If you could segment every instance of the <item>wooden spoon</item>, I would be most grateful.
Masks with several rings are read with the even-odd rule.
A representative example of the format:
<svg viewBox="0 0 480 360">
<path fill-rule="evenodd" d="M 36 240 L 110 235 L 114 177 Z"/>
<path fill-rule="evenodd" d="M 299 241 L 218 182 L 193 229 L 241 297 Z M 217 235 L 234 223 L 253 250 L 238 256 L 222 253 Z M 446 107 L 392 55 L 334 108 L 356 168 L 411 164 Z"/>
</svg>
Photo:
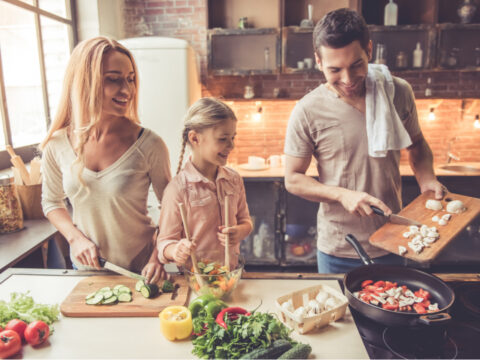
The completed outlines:
<svg viewBox="0 0 480 360">
<path fill-rule="evenodd" d="M 196 256 L 194 252 L 191 252 L 190 257 L 191 255 L 192 264 L 197 282 L 200 286 L 201 288 L 204 284 L 203 279 L 200 273 L 198 268 Z M 179 206 L 182 220 L 185 234 L 186 238 L 190 243 L 192 241 L 191 240 L 190 236 L 186 219 L 186 212 L 185 207 L 183 203 L 178 203 Z"/>
</svg>

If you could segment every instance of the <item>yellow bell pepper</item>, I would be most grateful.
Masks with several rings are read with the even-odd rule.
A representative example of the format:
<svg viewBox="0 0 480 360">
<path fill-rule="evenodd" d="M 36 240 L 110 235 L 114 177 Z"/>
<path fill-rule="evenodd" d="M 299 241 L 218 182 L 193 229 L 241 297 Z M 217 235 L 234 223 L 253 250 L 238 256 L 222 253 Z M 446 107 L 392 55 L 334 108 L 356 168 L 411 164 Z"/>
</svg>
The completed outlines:
<svg viewBox="0 0 480 360">
<path fill-rule="evenodd" d="M 186 339 L 191 335 L 193 328 L 192 321 L 192 317 L 191 313 L 187 307 L 181 306 L 170 306 L 162 310 L 159 315 L 160 323 L 160 327 L 161 331 L 166 338 L 171 341 L 178 340 Z"/>
</svg>

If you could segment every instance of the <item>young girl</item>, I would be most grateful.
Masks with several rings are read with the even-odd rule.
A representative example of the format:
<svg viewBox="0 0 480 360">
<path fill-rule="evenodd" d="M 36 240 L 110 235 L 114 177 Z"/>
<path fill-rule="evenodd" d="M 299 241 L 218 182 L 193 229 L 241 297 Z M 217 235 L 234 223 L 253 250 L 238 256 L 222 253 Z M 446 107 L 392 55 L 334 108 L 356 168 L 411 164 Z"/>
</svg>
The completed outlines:
<svg viewBox="0 0 480 360">
<path fill-rule="evenodd" d="M 238 257 L 240 242 L 253 230 L 247 205 L 243 180 L 237 172 L 225 166 L 229 153 L 233 150 L 236 131 L 236 118 L 232 110 L 225 104 L 213 98 L 202 98 L 192 105 L 185 118 L 182 136 L 182 149 L 177 174 L 167 186 L 163 197 L 159 225 L 160 231 L 157 242 L 159 260 L 163 263 L 174 262 L 178 265 L 184 265 L 193 250 L 204 253 L 222 250 L 228 234 L 231 263 L 235 264 Z M 192 242 L 186 240 L 178 203 L 184 203 L 186 211 L 186 219 Z M 193 154 L 182 169 L 182 161 L 187 143 L 191 148 Z M 225 229 L 225 210 L 225 196 L 229 196 L 229 227 Z"/>
</svg>

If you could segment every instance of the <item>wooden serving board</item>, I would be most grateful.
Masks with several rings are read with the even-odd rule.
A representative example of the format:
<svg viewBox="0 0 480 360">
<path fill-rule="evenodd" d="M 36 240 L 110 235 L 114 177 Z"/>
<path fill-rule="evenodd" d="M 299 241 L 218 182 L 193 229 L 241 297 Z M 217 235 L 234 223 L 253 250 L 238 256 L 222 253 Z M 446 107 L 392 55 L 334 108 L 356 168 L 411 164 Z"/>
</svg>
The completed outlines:
<svg viewBox="0 0 480 360">
<path fill-rule="evenodd" d="M 448 193 L 442 201 L 443 209 L 438 211 L 434 211 L 426 208 L 425 206 L 427 199 L 435 199 L 433 192 L 427 192 L 415 198 L 412 202 L 399 212 L 399 215 L 415 220 L 430 227 L 435 226 L 440 236 L 439 239 L 428 247 L 424 248 L 421 253 L 417 254 L 408 247 L 408 243 L 413 238 L 404 238 L 403 233 L 409 230 L 409 226 L 395 224 L 388 222 L 380 228 L 370 237 L 369 242 L 373 245 L 395 254 L 399 255 L 398 250 L 399 245 L 404 246 L 408 250 L 403 256 L 418 262 L 429 262 L 433 260 L 453 238 L 454 238 L 470 223 L 471 223 L 480 212 L 480 199 L 452 193 Z M 440 217 L 447 213 L 446 206 L 449 200 L 461 200 L 467 209 L 466 211 L 460 214 L 452 214 L 451 218 L 446 225 L 442 226 L 432 220 L 432 217 L 436 215 Z"/>
<path fill-rule="evenodd" d="M 73 317 L 156 317 L 165 307 L 173 305 L 184 305 L 187 303 L 189 288 L 186 280 L 183 276 L 179 275 L 172 276 L 171 281 L 180 285 L 177 291 L 177 295 L 175 299 L 171 300 L 172 293 L 164 293 L 152 299 L 147 299 L 134 289 L 137 280 L 119 275 L 101 275 L 99 276 L 92 276 L 81 280 L 61 304 L 60 309 L 64 316 Z M 132 290 L 132 302 L 121 302 L 111 305 L 87 305 L 84 298 L 89 294 L 107 286 L 113 288 L 117 284 L 122 284 L 128 287 Z M 163 284 L 160 280 L 159 285 Z"/>
</svg>

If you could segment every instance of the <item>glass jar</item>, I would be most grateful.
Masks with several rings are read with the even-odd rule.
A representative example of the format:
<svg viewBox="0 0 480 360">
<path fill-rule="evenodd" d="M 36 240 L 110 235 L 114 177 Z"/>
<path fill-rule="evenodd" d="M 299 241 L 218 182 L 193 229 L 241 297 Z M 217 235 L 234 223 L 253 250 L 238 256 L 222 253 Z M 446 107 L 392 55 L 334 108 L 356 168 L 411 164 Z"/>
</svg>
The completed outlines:
<svg viewBox="0 0 480 360">
<path fill-rule="evenodd" d="M 17 231 L 23 228 L 23 214 L 17 191 L 15 184 L 11 183 L 10 178 L 0 178 L 0 233 L 7 233 Z"/>
<path fill-rule="evenodd" d="M 396 59 L 396 68 L 399 69 L 405 69 L 408 67 L 408 63 L 407 54 L 403 51 L 401 51 L 397 54 Z"/>
</svg>

